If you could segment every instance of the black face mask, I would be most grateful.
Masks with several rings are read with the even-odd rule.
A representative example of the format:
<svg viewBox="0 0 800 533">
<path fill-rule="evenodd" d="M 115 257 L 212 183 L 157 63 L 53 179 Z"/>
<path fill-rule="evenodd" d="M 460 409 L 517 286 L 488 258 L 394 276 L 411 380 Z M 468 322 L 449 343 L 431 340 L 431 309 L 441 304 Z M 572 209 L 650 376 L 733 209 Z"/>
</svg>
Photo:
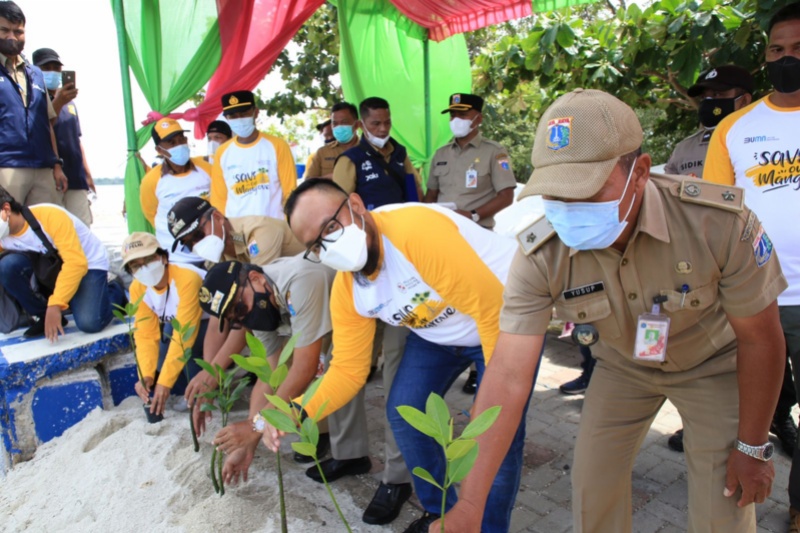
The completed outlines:
<svg viewBox="0 0 800 533">
<path fill-rule="evenodd" d="M 24 42 L 14 39 L 0 39 L 0 53 L 6 56 L 15 56 L 19 55 L 22 51 L 24 47 Z"/>
<path fill-rule="evenodd" d="M 703 99 L 700 103 L 698 111 L 699 119 L 702 125 L 707 128 L 713 128 L 717 126 L 720 121 L 735 110 L 735 102 L 740 96 L 735 98 L 711 98 Z"/>
<path fill-rule="evenodd" d="M 768 77 L 776 91 L 783 93 L 793 93 L 800 90 L 800 59 L 793 56 L 785 56 L 777 60 L 766 63 L 767 67 Z"/>
<path fill-rule="evenodd" d="M 242 321 L 243 325 L 250 330 L 265 331 L 273 331 L 277 330 L 281 323 L 281 314 L 279 309 L 272 304 L 269 298 L 269 293 L 254 292 L 253 308 Z"/>
</svg>

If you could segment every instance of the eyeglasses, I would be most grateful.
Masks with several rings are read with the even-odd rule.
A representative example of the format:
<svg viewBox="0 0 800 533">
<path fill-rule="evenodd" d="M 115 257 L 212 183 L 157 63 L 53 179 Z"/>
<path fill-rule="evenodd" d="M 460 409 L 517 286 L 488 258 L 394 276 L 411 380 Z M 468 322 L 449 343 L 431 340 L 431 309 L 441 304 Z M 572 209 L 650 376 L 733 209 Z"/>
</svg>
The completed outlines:
<svg viewBox="0 0 800 533">
<path fill-rule="evenodd" d="M 254 292 L 255 290 L 252 285 L 246 272 L 241 275 L 239 280 L 240 288 L 234 304 L 232 305 L 230 310 L 223 318 L 229 322 L 230 329 L 234 330 L 238 330 L 244 327 L 243 323 L 249 313 L 248 307 L 243 301 L 244 291 L 246 284 L 250 285 Z"/>
<path fill-rule="evenodd" d="M 340 205 L 332 217 L 325 223 L 323 228 L 318 236 L 314 241 L 307 249 L 303 258 L 313 263 L 322 263 L 319 255 L 320 251 L 326 249 L 326 243 L 329 244 L 336 242 L 344 232 L 344 228 L 337 218 L 341 210 L 350 201 L 348 196 Z"/>
<path fill-rule="evenodd" d="M 134 274 L 143 267 L 159 259 L 158 254 L 152 254 L 152 255 L 130 262 L 127 266 L 129 271 L 132 275 Z"/>
<path fill-rule="evenodd" d="M 190 253 L 193 249 L 193 246 L 202 240 L 206 235 L 204 228 L 205 225 L 211 217 L 212 211 L 208 211 L 210 212 L 202 217 L 197 227 L 190 233 L 184 236 L 179 240 L 184 249 L 188 250 Z"/>
</svg>

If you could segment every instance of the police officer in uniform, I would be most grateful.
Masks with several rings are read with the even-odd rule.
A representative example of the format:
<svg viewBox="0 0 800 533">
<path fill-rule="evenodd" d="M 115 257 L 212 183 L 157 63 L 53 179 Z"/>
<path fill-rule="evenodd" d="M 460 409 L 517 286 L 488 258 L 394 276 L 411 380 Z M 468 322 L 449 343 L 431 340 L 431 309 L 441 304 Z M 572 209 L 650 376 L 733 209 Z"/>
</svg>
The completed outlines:
<svg viewBox="0 0 800 533">
<path fill-rule="evenodd" d="M 546 216 L 521 233 L 505 290 L 498 343 L 476 399 L 475 416 L 494 404 L 503 406 L 496 424 L 478 439 L 481 454 L 462 487 L 461 497 L 446 519 L 447 531 L 476 532 L 489 487 L 525 406 L 553 306 L 560 316 L 583 326 L 580 340 L 592 344 L 597 362 L 583 406 L 572 471 L 574 531 L 626 533 L 632 531 L 631 473 L 637 452 L 661 406 L 668 398 L 677 408 L 684 421 L 689 491 L 689 532 L 754 532 L 756 506 L 769 496 L 774 475 L 768 432 L 779 389 L 786 352 L 775 299 L 787 286 L 771 244 L 757 217 L 744 205 L 740 188 L 650 173 L 650 157 L 640 151 L 643 133 L 633 109 L 602 91 L 576 89 L 555 101 L 538 124 L 532 155 L 534 172 L 522 195 L 543 194 Z"/>
<path fill-rule="evenodd" d="M 746 69 L 733 65 L 724 65 L 710 70 L 700 75 L 697 81 L 688 91 L 689 96 L 699 99 L 698 112 L 699 120 L 702 126 L 700 130 L 677 144 L 664 169 L 664 173 L 690 176 L 699 178 L 703 178 L 703 168 L 710 138 L 715 128 L 724 117 L 737 110 L 749 105 L 752 101 L 755 84 L 754 80 Z"/>
<path fill-rule="evenodd" d="M 498 143 L 484 138 L 479 129 L 482 119 L 483 98 L 472 94 L 461 93 L 451 95 L 448 107 L 441 112 L 451 114 L 450 127 L 454 137 L 451 142 L 437 150 L 432 160 L 431 170 L 424 202 L 455 203 L 458 213 L 489 229 L 494 227 L 494 214 L 513 203 L 515 182 L 507 150 Z"/>
</svg>

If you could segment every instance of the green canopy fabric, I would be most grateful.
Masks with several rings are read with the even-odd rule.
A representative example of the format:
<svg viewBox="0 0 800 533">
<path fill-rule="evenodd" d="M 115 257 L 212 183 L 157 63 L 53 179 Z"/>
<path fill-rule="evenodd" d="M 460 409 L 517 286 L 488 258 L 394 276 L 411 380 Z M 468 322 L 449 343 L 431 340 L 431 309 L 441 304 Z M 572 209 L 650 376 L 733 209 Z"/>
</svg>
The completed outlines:
<svg viewBox="0 0 800 533">
<path fill-rule="evenodd" d="M 345 98 L 356 105 L 367 97 L 378 96 L 388 100 L 392 111 L 392 136 L 407 148 L 409 156 L 415 166 L 427 166 L 436 150 L 451 138 L 447 116 L 438 112 L 447 107 L 450 94 L 461 92 L 471 92 L 471 70 L 464 35 L 457 35 L 439 43 L 424 40 L 425 30 L 401 15 L 388 0 L 363 1 L 355 0 L 337 0 L 340 35 L 340 74 Z M 429 91 L 430 97 L 431 137 L 429 143 L 426 133 L 425 78 L 425 53 L 427 49 L 430 76 Z"/>
</svg>

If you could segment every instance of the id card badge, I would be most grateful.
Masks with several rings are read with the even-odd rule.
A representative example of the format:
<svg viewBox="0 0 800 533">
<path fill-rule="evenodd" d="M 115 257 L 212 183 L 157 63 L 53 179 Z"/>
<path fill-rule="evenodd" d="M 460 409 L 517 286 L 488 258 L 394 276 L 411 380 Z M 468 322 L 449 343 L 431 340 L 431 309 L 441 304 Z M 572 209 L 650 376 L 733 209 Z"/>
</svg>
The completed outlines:
<svg viewBox="0 0 800 533">
<path fill-rule="evenodd" d="M 645 313 L 639 316 L 637 326 L 635 344 L 634 359 L 639 361 L 660 362 L 664 362 L 666 358 L 667 341 L 669 332 L 670 318 L 660 313 L 660 303 L 667 300 L 665 296 L 659 296 L 653 299 L 655 302 L 650 313 Z"/>
<path fill-rule="evenodd" d="M 466 188 L 477 188 L 478 182 L 478 173 L 476 169 L 471 168 L 466 171 Z"/>
</svg>

